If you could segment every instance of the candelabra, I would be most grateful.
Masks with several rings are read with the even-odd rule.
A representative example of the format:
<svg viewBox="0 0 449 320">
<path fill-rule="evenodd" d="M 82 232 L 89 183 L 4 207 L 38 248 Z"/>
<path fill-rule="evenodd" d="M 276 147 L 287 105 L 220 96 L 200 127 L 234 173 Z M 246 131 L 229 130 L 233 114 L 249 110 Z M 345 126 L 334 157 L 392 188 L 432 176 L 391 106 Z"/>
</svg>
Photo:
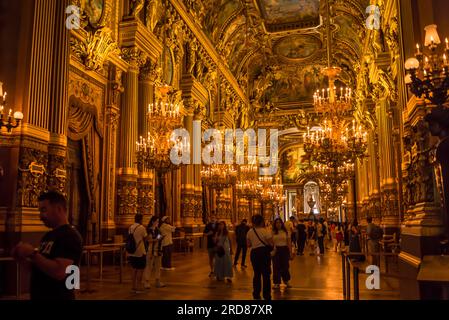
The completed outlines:
<svg viewBox="0 0 449 320">
<path fill-rule="evenodd" d="M 12 113 L 12 109 L 9 109 L 8 115 L 7 116 L 5 111 L 4 111 L 7 106 L 7 100 L 6 102 L 7 95 L 7 91 L 3 92 L 3 84 L 4 83 L 0 82 L 0 128 L 5 127 L 9 133 L 13 128 L 17 128 L 20 124 L 20 123 L 23 119 L 23 115 L 22 113 L 18 111 L 13 114 Z"/>
<path fill-rule="evenodd" d="M 448 62 L 449 52 L 449 42 L 447 38 L 445 40 L 445 48 L 440 48 L 441 41 L 438 34 L 436 25 L 430 25 L 425 27 L 425 41 L 423 51 L 420 50 L 420 45 L 416 44 L 416 50 L 415 57 L 407 59 L 405 66 L 407 73 L 405 81 L 412 93 L 419 97 L 424 97 L 440 109 L 444 109 L 444 103 L 448 100 L 449 80 L 449 66 Z"/>
</svg>

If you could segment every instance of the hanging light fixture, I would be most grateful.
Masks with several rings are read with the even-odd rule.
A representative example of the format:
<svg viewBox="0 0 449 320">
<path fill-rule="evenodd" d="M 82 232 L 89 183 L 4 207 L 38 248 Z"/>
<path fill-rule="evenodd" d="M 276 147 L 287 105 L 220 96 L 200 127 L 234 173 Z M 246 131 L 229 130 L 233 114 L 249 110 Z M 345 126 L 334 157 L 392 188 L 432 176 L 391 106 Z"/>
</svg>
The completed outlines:
<svg viewBox="0 0 449 320">
<path fill-rule="evenodd" d="M 190 150 L 190 141 L 183 139 L 175 140 L 171 137 L 173 130 L 182 125 L 182 119 L 181 110 L 183 107 L 182 101 L 177 101 L 171 86 L 166 83 L 161 83 L 156 88 L 158 94 L 154 95 L 154 101 L 148 105 L 146 117 L 148 128 L 147 138 L 142 137 L 136 142 L 137 150 L 137 159 L 138 163 L 141 168 L 155 169 L 159 173 L 164 173 L 178 167 L 170 159 L 170 153 L 174 150 L 180 153 L 184 150 Z M 164 76 L 167 74 L 166 66 L 167 42 L 166 36 L 167 4 L 164 7 L 163 48 L 160 60 L 162 65 L 161 69 Z"/>
</svg>

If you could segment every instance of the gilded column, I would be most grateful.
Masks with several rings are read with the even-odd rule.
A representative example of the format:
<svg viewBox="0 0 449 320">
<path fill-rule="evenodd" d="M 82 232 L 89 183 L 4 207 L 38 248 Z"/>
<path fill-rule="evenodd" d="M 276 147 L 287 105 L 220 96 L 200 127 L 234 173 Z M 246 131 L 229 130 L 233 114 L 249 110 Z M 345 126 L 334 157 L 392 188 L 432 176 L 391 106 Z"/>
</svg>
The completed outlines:
<svg viewBox="0 0 449 320">
<path fill-rule="evenodd" d="M 181 171 L 181 179 L 182 183 L 181 188 L 181 213 L 182 225 L 186 227 L 190 228 L 196 224 L 195 213 L 196 204 L 195 193 L 194 168 L 193 164 L 182 166 Z M 190 136 L 190 141 L 191 153 L 193 150 L 193 114 L 191 110 L 191 105 L 187 104 L 187 112 L 190 112 L 184 118 L 184 128 L 189 132 Z"/>
<path fill-rule="evenodd" d="M 126 227 L 134 222 L 134 216 L 137 212 L 138 189 L 137 184 L 138 173 L 136 159 L 136 144 L 138 137 L 138 86 L 139 64 L 140 52 L 135 48 L 127 48 L 123 50 L 125 60 L 129 61 L 129 68 L 127 74 L 125 74 L 123 83 L 125 89 L 123 97 L 121 112 L 120 133 L 120 144 L 117 194 L 118 194 L 118 216 L 116 220 L 117 224 L 122 227 Z"/>
<path fill-rule="evenodd" d="M 380 194 L 379 171 L 378 159 L 377 142 L 376 133 L 372 129 L 368 136 L 368 153 L 369 169 L 368 173 L 369 189 L 369 200 L 370 198 L 369 207 L 369 215 L 373 218 L 375 222 L 379 224 L 381 222 L 380 201 Z"/>
<path fill-rule="evenodd" d="M 379 150 L 380 168 L 380 177 L 382 216 L 382 226 L 391 232 L 397 232 L 400 225 L 399 216 L 399 209 L 397 189 L 397 181 L 395 159 L 395 155 L 393 143 L 393 120 L 389 114 L 390 101 L 384 96 L 379 102 L 379 138 L 380 146 Z"/>
<path fill-rule="evenodd" d="M 110 238 L 115 232 L 116 225 L 115 225 L 116 181 L 117 137 L 117 133 L 120 123 L 120 110 L 119 106 L 120 100 L 120 96 L 123 91 L 122 80 L 122 71 L 118 69 L 112 70 L 111 68 L 110 73 L 110 79 L 108 91 L 108 103 L 106 109 L 106 118 L 105 145 L 109 147 L 104 148 L 104 159 L 105 163 L 103 171 L 104 201 L 102 205 L 102 221 L 101 226 L 104 239 Z"/>
<path fill-rule="evenodd" d="M 153 70 L 147 66 L 151 62 L 147 62 L 145 66 L 140 69 L 139 80 L 139 88 L 138 121 L 138 136 L 146 138 L 148 131 L 147 117 L 148 109 L 148 105 L 154 101 L 154 77 Z M 142 165 L 139 166 L 138 187 L 138 212 L 147 216 L 154 214 L 154 170 L 153 170 Z"/>
<path fill-rule="evenodd" d="M 51 108 L 50 117 L 50 139 L 48 149 L 48 154 L 47 185 L 49 190 L 56 190 L 66 195 L 66 165 L 67 139 L 68 89 L 69 45 L 69 31 L 65 26 L 65 21 L 66 17 L 65 12 L 66 7 L 70 4 L 69 0 L 56 1 L 56 12 L 54 33 L 53 56 L 53 66 L 51 86 L 51 100 L 50 104 Z"/>
</svg>

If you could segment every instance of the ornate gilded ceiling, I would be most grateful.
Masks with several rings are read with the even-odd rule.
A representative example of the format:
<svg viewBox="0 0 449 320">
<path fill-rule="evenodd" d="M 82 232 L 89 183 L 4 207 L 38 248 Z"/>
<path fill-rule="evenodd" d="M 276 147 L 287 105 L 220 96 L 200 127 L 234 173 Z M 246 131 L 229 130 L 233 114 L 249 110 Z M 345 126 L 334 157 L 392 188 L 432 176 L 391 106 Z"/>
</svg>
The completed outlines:
<svg viewBox="0 0 449 320">
<path fill-rule="evenodd" d="M 230 69 L 243 88 L 249 90 L 254 110 L 270 102 L 282 109 L 286 108 L 290 110 L 309 104 L 312 99 L 313 91 L 322 85 L 324 79 L 320 74 L 320 70 L 327 65 L 326 31 L 323 22 L 325 18 L 325 1 L 313 0 L 204 0 L 205 10 L 204 28 L 220 54 L 224 57 Z M 368 0 L 331 0 L 333 64 L 343 68 L 342 81 L 347 84 L 355 84 L 357 69 L 361 54 L 364 32 L 365 10 Z"/>
</svg>

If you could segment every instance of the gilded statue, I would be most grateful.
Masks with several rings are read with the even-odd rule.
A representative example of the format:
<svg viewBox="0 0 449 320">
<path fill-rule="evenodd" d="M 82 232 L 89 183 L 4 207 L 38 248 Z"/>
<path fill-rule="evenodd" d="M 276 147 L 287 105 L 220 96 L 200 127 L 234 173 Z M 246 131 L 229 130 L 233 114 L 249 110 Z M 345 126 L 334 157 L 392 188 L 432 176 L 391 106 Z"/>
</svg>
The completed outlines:
<svg viewBox="0 0 449 320">
<path fill-rule="evenodd" d="M 129 16 L 133 16 L 133 17 L 137 18 L 141 10 L 143 9 L 144 5 L 144 0 L 130 0 L 129 5 L 130 10 L 129 11 Z"/>
<path fill-rule="evenodd" d="M 158 10 L 160 6 L 160 0 L 147 0 L 145 8 L 145 24 L 152 33 L 158 21 Z"/>
<path fill-rule="evenodd" d="M 196 63 L 196 53 L 198 49 L 198 47 L 195 41 L 192 41 L 188 47 L 188 58 L 187 71 L 189 74 L 194 75 L 194 71 Z"/>
</svg>

